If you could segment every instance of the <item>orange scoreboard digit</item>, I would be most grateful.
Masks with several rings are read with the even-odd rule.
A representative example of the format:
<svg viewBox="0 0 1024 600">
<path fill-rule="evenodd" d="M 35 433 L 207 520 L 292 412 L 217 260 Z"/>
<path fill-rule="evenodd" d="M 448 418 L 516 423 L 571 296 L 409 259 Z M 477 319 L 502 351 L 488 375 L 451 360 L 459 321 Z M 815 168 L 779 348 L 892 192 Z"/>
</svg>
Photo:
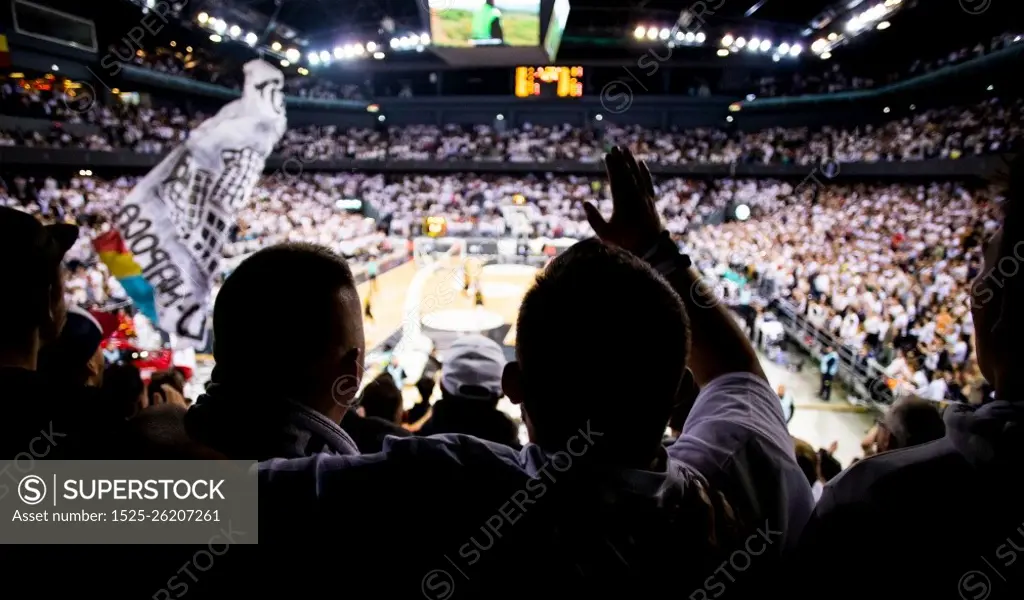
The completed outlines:
<svg viewBox="0 0 1024 600">
<path fill-rule="evenodd" d="M 583 66 L 551 66 L 535 67 L 521 66 L 516 68 L 515 75 L 515 95 L 521 98 L 540 97 L 580 98 L 583 94 Z"/>
</svg>

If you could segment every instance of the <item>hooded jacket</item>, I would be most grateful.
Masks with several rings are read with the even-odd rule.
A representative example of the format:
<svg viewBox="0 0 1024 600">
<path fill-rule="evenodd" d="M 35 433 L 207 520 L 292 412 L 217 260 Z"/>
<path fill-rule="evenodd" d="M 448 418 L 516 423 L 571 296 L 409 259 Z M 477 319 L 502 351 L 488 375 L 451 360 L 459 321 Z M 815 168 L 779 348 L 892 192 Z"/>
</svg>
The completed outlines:
<svg viewBox="0 0 1024 600">
<path fill-rule="evenodd" d="M 1019 598 L 1024 596 L 1024 430 L 1024 403 L 998 401 L 978 407 L 954 404 L 944 415 L 947 431 L 945 438 L 915 447 L 880 454 L 857 463 L 827 485 L 807 527 L 793 563 L 807 587 L 802 595 L 819 597 L 824 585 L 841 598 Z M 873 578 L 843 577 L 838 590 L 832 577 L 836 567 L 874 559 L 892 563 L 883 581 Z"/>
</svg>

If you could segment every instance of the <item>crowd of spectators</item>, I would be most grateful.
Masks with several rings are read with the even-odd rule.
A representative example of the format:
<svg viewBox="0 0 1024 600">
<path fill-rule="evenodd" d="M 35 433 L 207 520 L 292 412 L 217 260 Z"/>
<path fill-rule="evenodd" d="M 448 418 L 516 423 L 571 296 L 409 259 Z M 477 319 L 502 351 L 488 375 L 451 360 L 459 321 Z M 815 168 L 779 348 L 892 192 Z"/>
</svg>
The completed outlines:
<svg viewBox="0 0 1024 600">
<path fill-rule="evenodd" d="M 703 128 L 661 131 L 635 126 L 606 125 L 594 128 L 527 125 L 499 130 L 486 124 L 471 127 L 418 125 L 383 129 L 347 129 L 331 126 L 289 128 L 275 150 L 284 157 L 294 156 L 302 160 L 395 160 L 542 163 L 555 161 L 596 162 L 606 149 L 618 144 L 634 147 L 638 156 L 653 164 L 815 164 L 830 155 L 837 162 L 882 162 L 958 158 L 1006 151 L 1020 143 L 1024 100 L 1002 101 L 995 97 L 974 106 L 926 110 L 897 120 L 855 127 L 779 128 L 751 131 Z M 178 108 L 146 107 L 119 102 L 110 107 L 99 103 L 85 111 L 66 111 L 72 104 L 15 89 L 20 98 L 6 104 L 19 107 L 42 105 L 41 110 L 72 123 L 94 125 L 96 130 L 79 136 L 56 121 L 49 131 L 0 131 L 0 144 L 40 147 L 69 147 L 96 150 L 128 149 L 140 153 L 161 153 L 187 138 L 188 132 L 206 116 L 201 113 L 187 114 Z"/>
</svg>

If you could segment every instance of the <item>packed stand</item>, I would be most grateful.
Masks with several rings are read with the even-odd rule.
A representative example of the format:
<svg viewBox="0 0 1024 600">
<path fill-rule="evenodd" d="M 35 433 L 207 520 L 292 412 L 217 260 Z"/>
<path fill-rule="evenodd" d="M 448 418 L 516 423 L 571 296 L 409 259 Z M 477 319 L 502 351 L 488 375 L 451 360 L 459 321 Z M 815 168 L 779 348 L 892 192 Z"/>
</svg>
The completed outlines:
<svg viewBox="0 0 1024 600">
<path fill-rule="evenodd" d="M 759 218 L 691 231 L 683 240 L 696 264 L 716 281 L 730 271 L 742 273 L 745 284 L 769 300 L 782 298 L 815 327 L 829 334 L 863 361 L 874 360 L 893 381 L 892 396 L 913 394 L 935 401 L 983 402 L 992 390 L 984 382 L 971 339 L 976 327 L 968 308 L 972 281 L 981 270 L 982 243 L 998 225 L 1001 198 L 989 189 L 971 189 L 948 184 L 873 186 L 832 186 L 823 189 L 817 205 L 787 189 L 774 210 Z"/>
</svg>

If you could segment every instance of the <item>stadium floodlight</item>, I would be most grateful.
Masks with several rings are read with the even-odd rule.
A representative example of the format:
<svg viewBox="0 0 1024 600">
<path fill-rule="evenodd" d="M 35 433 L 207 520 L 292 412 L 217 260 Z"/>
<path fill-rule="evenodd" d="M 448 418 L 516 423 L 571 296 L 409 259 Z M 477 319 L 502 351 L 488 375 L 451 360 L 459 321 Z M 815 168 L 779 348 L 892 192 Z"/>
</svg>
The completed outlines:
<svg viewBox="0 0 1024 600">
<path fill-rule="evenodd" d="M 883 21 L 877 24 L 876 29 L 878 30 L 883 30 L 888 29 L 891 25 L 892 24 L 888 21 Z"/>
<path fill-rule="evenodd" d="M 837 40 L 838 38 L 838 34 L 834 32 L 830 32 L 827 38 L 829 42 L 833 42 Z"/>
<path fill-rule="evenodd" d="M 298 62 L 301 57 L 300 51 L 295 48 L 289 48 L 285 53 L 285 58 L 290 62 Z"/>
<path fill-rule="evenodd" d="M 734 40 L 733 36 L 729 34 L 727 34 L 722 38 L 721 43 L 721 45 L 727 47 L 733 44 Z"/>
<path fill-rule="evenodd" d="M 722 48 L 717 51 L 717 55 L 720 57 L 726 57 L 730 54 L 728 49 Z"/>
<path fill-rule="evenodd" d="M 819 38 L 813 42 L 811 46 L 811 50 L 815 53 L 819 54 L 824 51 L 826 47 L 828 42 L 823 38 Z"/>
<path fill-rule="evenodd" d="M 772 58 L 773 62 L 779 62 L 780 60 L 781 59 L 779 54 L 774 54 Z"/>
<path fill-rule="evenodd" d="M 760 45 L 760 49 L 762 52 L 766 52 L 771 49 L 772 44 L 770 40 L 763 40 Z"/>
<path fill-rule="evenodd" d="M 390 46 L 392 49 L 396 49 L 398 47 L 399 41 L 397 38 L 391 38 L 390 42 Z"/>
<path fill-rule="evenodd" d="M 633 34 L 635 39 L 640 40 L 645 36 L 646 32 L 645 27 L 641 26 L 637 26 L 634 30 Z"/>
<path fill-rule="evenodd" d="M 652 41 L 656 39 L 658 35 L 659 31 L 656 27 L 652 27 L 648 29 L 647 34 L 647 39 Z"/>
<path fill-rule="evenodd" d="M 385 53 L 383 52 L 378 51 L 373 54 L 374 59 L 379 60 L 381 60 L 385 58 Z"/>
<path fill-rule="evenodd" d="M 248 45 L 253 46 L 258 42 L 258 35 L 253 32 L 248 32 L 245 37 L 245 40 Z"/>
<path fill-rule="evenodd" d="M 780 54 L 788 54 L 790 47 L 788 43 L 783 42 L 779 47 L 778 50 Z"/>
<path fill-rule="evenodd" d="M 315 66 L 319 64 L 319 57 L 317 52 L 310 52 L 307 57 L 307 61 L 310 65 Z"/>
<path fill-rule="evenodd" d="M 420 36 L 420 43 L 424 45 L 428 45 L 431 43 L 431 39 L 428 33 L 421 33 Z"/>
<path fill-rule="evenodd" d="M 735 207 L 734 214 L 735 218 L 740 221 L 745 221 L 750 217 L 751 211 L 750 207 L 745 204 L 740 204 Z"/>
<path fill-rule="evenodd" d="M 230 36 L 236 38 L 240 36 L 242 32 L 240 26 L 236 25 L 232 25 L 229 30 Z"/>
<path fill-rule="evenodd" d="M 283 59 L 280 61 L 280 65 L 285 68 L 290 66 L 291 62 L 285 59 Z"/>
<path fill-rule="evenodd" d="M 209 17 L 208 13 L 204 12 L 200 12 L 197 16 L 197 21 L 201 24 L 205 24 L 209 21 Z"/>
<path fill-rule="evenodd" d="M 706 38 L 706 34 L 703 32 L 698 32 L 695 37 L 696 41 L 698 44 L 702 44 L 705 42 Z"/>
<path fill-rule="evenodd" d="M 280 51 L 282 47 L 281 43 L 277 41 L 274 41 L 271 45 L 271 49 L 276 52 Z"/>
<path fill-rule="evenodd" d="M 742 48 L 746 45 L 746 41 L 744 37 L 740 37 L 735 39 L 735 44 L 737 48 Z"/>
<path fill-rule="evenodd" d="M 659 38 L 662 40 L 667 40 L 669 37 L 671 33 L 669 29 L 667 28 L 662 28 L 659 33 Z"/>
<path fill-rule="evenodd" d="M 209 39 L 214 42 L 217 43 L 221 42 L 223 38 L 219 35 L 215 33 L 210 35 Z"/>
<path fill-rule="evenodd" d="M 685 38 L 686 42 L 690 43 L 694 43 L 696 39 L 696 36 L 694 32 L 688 32 L 685 34 Z"/>
<path fill-rule="evenodd" d="M 677 31 L 675 36 L 676 40 L 681 41 L 685 40 L 685 33 L 681 31 Z"/>
<path fill-rule="evenodd" d="M 758 51 L 760 44 L 760 39 L 755 37 L 750 40 L 747 45 L 748 49 L 752 51 Z"/>
<path fill-rule="evenodd" d="M 320 61 L 323 63 L 327 63 L 329 62 L 331 58 L 331 54 L 327 51 L 326 50 L 322 50 L 319 54 Z"/>
<path fill-rule="evenodd" d="M 354 43 L 352 46 L 353 51 L 355 55 L 360 56 L 364 55 L 366 50 L 362 44 L 358 43 Z"/>
<path fill-rule="evenodd" d="M 802 51 L 802 47 L 798 44 L 794 44 L 789 50 L 790 56 L 795 57 L 797 57 Z"/>
<path fill-rule="evenodd" d="M 374 41 L 370 41 L 366 43 L 366 49 L 367 51 L 372 53 L 376 51 L 377 49 L 377 45 Z"/>
<path fill-rule="evenodd" d="M 334 47 L 333 52 L 334 59 L 335 58 L 339 60 L 343 58 L 344 54 L 343 48 L 339 47 Z"/>
<path fill-rule="evenodd" d="M 824 51 L 820 56 L 821 59 L 826 60 L 830 59 L 832 55 L 829 51 Z"/>
<path fill-rule="evenodd" d="M 219 34 L 223 34 L 227 30 L 227 26 L 226 22 L 220 19 L 217 19 L 210 22 L 213 24 L 213 29 Z"/>
</svg>

